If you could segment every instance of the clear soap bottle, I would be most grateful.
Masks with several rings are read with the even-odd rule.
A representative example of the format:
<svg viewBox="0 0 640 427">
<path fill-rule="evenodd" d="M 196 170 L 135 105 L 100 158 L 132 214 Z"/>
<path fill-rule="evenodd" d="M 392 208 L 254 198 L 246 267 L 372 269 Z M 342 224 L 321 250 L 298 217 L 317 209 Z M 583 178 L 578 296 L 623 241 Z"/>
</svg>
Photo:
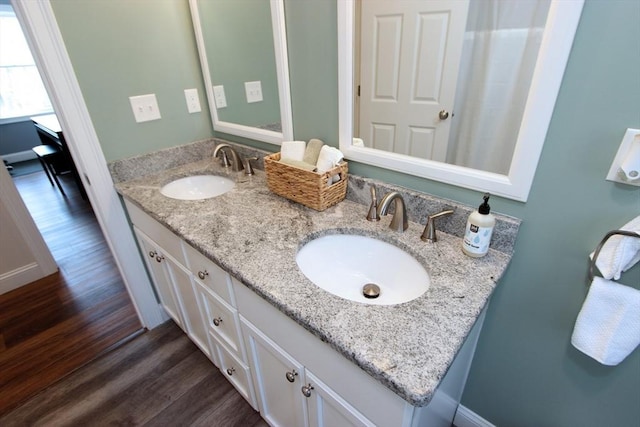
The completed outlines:
<svg viewBox="0 0 640 427">
<path fill-rule="evenodd" d="M 477 210 L 470 214 L 466 226 L 462 245 L 462 249 L 465 254 L 471 257 L 483 257 L 488 251 L 492 234 L 495 224 L 495 217 L 490 212 L 490 208 L 488 201 L 490 197 L 490 193 L 485 193 L 483 197 L 484 201 Z"/>
</svg>

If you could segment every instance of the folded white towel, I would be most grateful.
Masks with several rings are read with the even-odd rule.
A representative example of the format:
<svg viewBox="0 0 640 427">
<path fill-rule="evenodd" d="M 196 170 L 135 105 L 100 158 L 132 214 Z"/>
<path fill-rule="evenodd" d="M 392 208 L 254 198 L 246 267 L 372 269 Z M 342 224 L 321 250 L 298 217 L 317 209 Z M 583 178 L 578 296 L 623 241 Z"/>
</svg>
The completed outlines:
<svg viewBox="0 0 640 427">
<path fill-rule="evenodd" d="M 337 148 L 325 145 L 324 145 L 320 151 L 320 152 L 316 166 L 319 173 L 323 173 L 335 167 L 344 157 L 342 153 Z"/>
<path fill-rule="evenodd" d="M 601 363 L 610 366 L 616 366 L 640 344 L 640 291 L 630 287 L 607 280 L 600 277 L 595 277 L 590 287 L 587 297 L 577 318 L 571 340 L 574 347 Z"/>
<path fill-rule="evenodd" d="M 287 159 L 297 161 L 303 161 L 306 145 L 305 141 L 283 141 L 281 144 L 281 159 Z"/>
<path fill-rule="evenodd" d="M 324 145 L 321 149 L 316 165 L 318 173 L 323 173 L 335 167 L 344 157 L 343 153 L 336 148 L 330 146 Z M 331 179 L 332 183 L 337 183 L 340 179 L 340 175 L 334 175 Z"/>
<path fill-rule="evenodd" d="M 596 261 L 596 265 L 604 278 L 618 280 L 622 272 L 627 270 L 640 261 L 640 238 L 618 235 L 614 235 L 609 238 L 602 248 Z M 625 225 L 620 229 L 635 232 L 640 236 L 640 215 Z"/>
</svg>

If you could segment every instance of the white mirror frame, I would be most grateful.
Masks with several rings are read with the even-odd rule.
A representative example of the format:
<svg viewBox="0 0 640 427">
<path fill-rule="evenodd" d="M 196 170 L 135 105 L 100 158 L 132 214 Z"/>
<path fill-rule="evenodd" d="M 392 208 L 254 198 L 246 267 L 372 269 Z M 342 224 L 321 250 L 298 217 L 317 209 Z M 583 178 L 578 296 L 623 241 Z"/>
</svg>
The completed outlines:
<svg viewBox="0 0 640 427">
<path fill-rule="evenodd" d="M 284 4 L 284 0 L 270 0 L 271 15 L 273 31 L 280 111 L 282 133 L 219 120 L 214 98 L 212 81 L 206 52 L 197 0 L 189 0 L 190 8 L 206 91 L 214 129 L 216 131 L 278 145 L 284 140 L 293 140 L 293 130 L 288 61 Z"/>
<path fill-rule="evenodd" d="M 512 161 L 508 175 L 503 175 L 379 150 L 352 145 L 353 131 L 353 44 L 354 0 L 337 0 L 338 12 L 339 94 L 339 145 L 346 158 L 375 166 L 475 190 L 525 202 L 530 190 L 573 42 L 583 6 L 584 0 L 552 0 L 534 73 Z"/>
</svg>

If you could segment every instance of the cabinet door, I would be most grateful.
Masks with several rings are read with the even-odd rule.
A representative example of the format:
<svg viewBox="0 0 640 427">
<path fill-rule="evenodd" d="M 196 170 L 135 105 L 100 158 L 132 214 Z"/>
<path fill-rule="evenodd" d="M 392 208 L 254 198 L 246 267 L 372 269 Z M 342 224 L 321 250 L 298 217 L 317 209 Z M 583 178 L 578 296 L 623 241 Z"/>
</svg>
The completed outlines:
<svg viewBox="0 0 640 427">
<path fill-rule="evenodd" d="M 172 278 L 168 269 L 165 256 L 159 246 L 151 239 L 134 226 L 134 230 L 142 250 L 146 264 L 150 273 L 161 304 L 170 317 L 184 330 L 186 330 L 180 312 L 174 289 L 172 283 Z"/>
<path fill-rule="evenodd" d="M 342 427 L 361 426 L 376 427 L 374 424 L 310 372 L 306 370 L 305 396 L 307 396 L 307 400 L 309 415 L 309 425 L 312 427 L 327 427 L 340 426 Z M 366 389 L 361 391 L 366 394 Z"/>
<path fill-rule="evenodd" d="M 211 353 L 208 343 L 207 330 L 203 319 L 201 315 L 192 279 L 191 273 L 170 257 L 166 255 L 165 260 L 171 276 L 180 309 L 185 325 L 186 332 L 194 343 L 211 359 Z"/>
<path fill-rule="evenodd" d="M 258 395 L 258 399 L 261 415 L 272 426 L 279 426 L 286 427 L 291 426 L 308 427 L 308 421 L 306 403 L 300 389 L 304 384 L 304 369 L 301 365 L 247 321 L 241 318 L 242 326 L 251 362 L 254 384 Z"/>
</svg>

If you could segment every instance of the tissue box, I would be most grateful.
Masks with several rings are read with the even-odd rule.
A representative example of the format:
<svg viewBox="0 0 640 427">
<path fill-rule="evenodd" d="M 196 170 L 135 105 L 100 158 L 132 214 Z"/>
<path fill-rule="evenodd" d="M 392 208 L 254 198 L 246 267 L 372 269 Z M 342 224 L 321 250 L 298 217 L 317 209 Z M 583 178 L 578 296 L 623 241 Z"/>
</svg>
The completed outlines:
<svg viewBox="0 0 640 427">
<path fill-rule="evenodd" d="M 348 164 L 344 161 L 334 168 L 324 173 L 310 172 L 295 167 L 280 163 L 280 152 L 264 157 L 264 162 L 268 188 L 275 194 L 309 207 L 318 211 L 322 211 L 342 201 L 346 197 Z M 332 177 L 339 176 L 339 181 L 332 183 Z"/>
</svg>

